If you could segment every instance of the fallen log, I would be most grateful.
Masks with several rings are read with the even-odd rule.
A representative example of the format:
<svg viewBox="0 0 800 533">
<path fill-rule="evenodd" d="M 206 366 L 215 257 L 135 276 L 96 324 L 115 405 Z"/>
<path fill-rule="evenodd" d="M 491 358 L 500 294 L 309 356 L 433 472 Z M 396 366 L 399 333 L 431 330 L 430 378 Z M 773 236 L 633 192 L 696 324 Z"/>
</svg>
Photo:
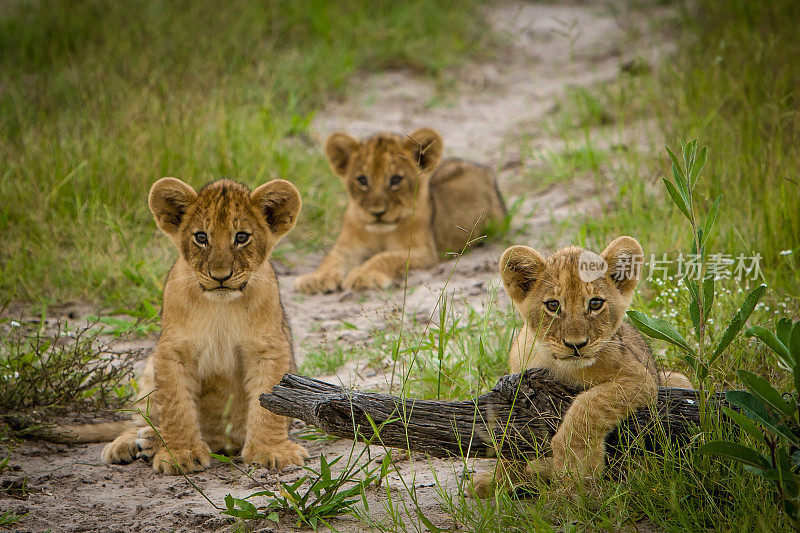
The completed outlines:
<svg viewBox="0 0 800 533">
<path fill-rule="evenodd" d="M 362 441 L 373 439 L 371 443 L 426 453 L 436 457 L 494 457 L 499 449 L 504 453 L 523 453 L 545 450 L 573 399 L 583 390 L 553 380 L 545 370 L 535 369 L 502 377 L 492 390 L 470 401 L 438 401 L 413 399 L 346 389 L 308 377 L 286 374 L 270 393 L 260 395 L 260 402 L 263 407 L 277 414 L 302 420 L 332 435 Z M 688 442 L 700 420 L 700 392 L 684 389 L 660 388 L 656 405 L 636 411 L 606 438 L 610 453 L 629 447 L 632 438 L 640 438 L 644 449 L 655 450 L 665 441 L 681 446 Z M 714 393 L 707 405 L 716 412 L 726 403 L 721 393 Z M 376 436 L 370 419 L 379 430 Z"/>
</svg>

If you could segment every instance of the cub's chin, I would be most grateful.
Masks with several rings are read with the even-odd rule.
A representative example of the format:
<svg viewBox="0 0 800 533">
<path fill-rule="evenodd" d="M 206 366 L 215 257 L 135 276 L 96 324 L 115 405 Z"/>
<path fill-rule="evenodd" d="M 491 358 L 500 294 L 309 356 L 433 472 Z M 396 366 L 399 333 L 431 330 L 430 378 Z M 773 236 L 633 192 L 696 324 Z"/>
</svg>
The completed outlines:
<svg viewBox="0 0 800 533">
<path fill-rule="evenodd" d="M 397 229 L 398 224 L 394 223 L 389 224 L 385 223 L 373 223 L 366 225 L 367 232 L 368 231 L 371 233 L 379 233 L 377 234 L 389 233 Z"/>
<path fill-rule="evenodd" d="M 213 290 L 203 290 L 203 296 L 207 299 L 216 302 L 224 303 L 233 301 L 242 297 L 243 293 L 242 289 L 230 289 L 224 290 L 217 289 Z"/>
<path fill-rule="evenodd" d="M 556 364 L 565 369 L 573 368 L 586 368 L 592 366 L 596 361 L 596 357 L 592 356 L 557 355 L 553 355 Z"/>
</svg>

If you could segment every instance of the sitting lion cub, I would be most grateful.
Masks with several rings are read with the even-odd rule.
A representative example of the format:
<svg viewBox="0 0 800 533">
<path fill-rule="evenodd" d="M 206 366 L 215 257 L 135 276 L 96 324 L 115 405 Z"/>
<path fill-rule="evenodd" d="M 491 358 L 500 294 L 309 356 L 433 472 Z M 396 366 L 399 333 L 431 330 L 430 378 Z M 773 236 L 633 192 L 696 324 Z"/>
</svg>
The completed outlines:
<svg viewBox="0 0 800 533">
<path fill-rule="evenodd" d="M 157 473 L 172 474 L 202 470 L 210 464 L 209 452 L 241 453 L 243 461 L 277 469 L 290 464 L 302 465 L 308 455 L 302 446 L 289 441 L 287 419 L 270 413 L 259 405 L 259 395 L 269 391 L 294 365 L 290 334 L 280 300 L 277 279 L 268 258 L 277 241 L 294 226 L 302 201 L 296 188 L 287 181 L 273 180 L 250 192 L 246 186 L 226 179 L 214 182 L 197 191 L 177 178 L 162 178 L 152 186 L 148 203 L 158 225 L 172 240 L 181 253 L 168 275 L 163 294 L 162 334 L 140 380 L 140 409 L 149 412 L 150 421 L 156 425 L 166 449 L 141 416 L 119 428 L 121 424 L 98 424 L 64 430 L 65 439 L 74 442 L 102 441 L 114 437 L 110 430 L 125 430 L 101 452 L 104 463 L 126 464 L 140 455 L 152 456 L 152 467 Z"/>
<path fill-rule="evenodd" d="M 349 197 L 340 234 L 332 249 L 315 272 L 300 276 L 294 286 L 301 291 L 311 293 L 389 287 L 393 281 L 401 277 L 407 268 L 427 268 L 433 266 L 444 252 L 461 252 L 469 240 L 480 236 L 487 223 L 505 217 L 506 209 L 496 185 L 494 174 L 486 167 L 455 159 L 448 159 L 439 163 L 442 150 L 442 138 L 432 129 L 420 129 L 406 136 L 384 133 L 359 141 L 343 133 L 333 133 L 326 142 L 325 152 L 333 172 L 342 178 Z"/>
<path fill-rule="evenodd" d="M 533 464 L 533 470 L 543 477 L 561 477 L 568 473 L 580 479 L 597 477 L 603 472 L 605 461 L 605 437 L 629 414 L 653 401 L 659 385 L 686 388 L 693 387 L 686 376 L 674 373 L 668 376 L 657 371 L 652 352 L 636 329 L 623 320 L 640 277 L 642 248 L 634 238 L 624 236 L 616 239 L 599 255 L 571 246 L 555 252 L 546 259 L 536 251 L 526 246 L 514 246 L 505 251 L 500 261 L 501 278 L 506 290 L 525 322 L 509 353 L 510 372 L 517 373 L 532 368 L 547 368 L 556 380 L 588 389 L 575 398 L 551 442 L 552 458 L 541 458 Z M 515 483 L 533 475 L 532 469 L 500 461 L 497 476 L 475 476 L 474 487 L 478 496 L 487 496 L 495 481 Z"/>
</svg>

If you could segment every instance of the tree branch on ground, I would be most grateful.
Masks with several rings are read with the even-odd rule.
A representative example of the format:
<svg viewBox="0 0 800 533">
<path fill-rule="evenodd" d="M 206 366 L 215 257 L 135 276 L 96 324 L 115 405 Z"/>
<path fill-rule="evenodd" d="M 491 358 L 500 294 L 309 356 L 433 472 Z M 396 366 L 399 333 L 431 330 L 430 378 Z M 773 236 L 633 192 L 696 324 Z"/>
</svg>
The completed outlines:
<svg viewBox="0 0 800 533">
<path fill-rule="evenodd" d="M 534 369 L 502 377 L 492 390 L 470 401 L 444 401 L 422 400 L 351 390 L 303 376 L 286 374 L 270 393 L 261 395 L 260 404 L 276 414 L 300 419 L 334 436 L 362 441 L 374 435 L 373 425 L 380 429 L 379 437 L 373 443 L 425 453 L 435 457 L 493 457 L 500 453 L 527 453 L 546 450 L 572 400 L 583 390 L 554 381 L 545 370 Z M 640 437 L 644 450 L 656 450 L 664 441 L 681 446 L 687 443 L 700 421 L 700 391 L 660 387 L 656 404 L 639 410 L 624 421 L 606 438 L 611 453 L 629 448 L 633 439 Z M 708 406 L 715 411 L 727 404 L 721 393 L 712 394 Z"/>
</svg>

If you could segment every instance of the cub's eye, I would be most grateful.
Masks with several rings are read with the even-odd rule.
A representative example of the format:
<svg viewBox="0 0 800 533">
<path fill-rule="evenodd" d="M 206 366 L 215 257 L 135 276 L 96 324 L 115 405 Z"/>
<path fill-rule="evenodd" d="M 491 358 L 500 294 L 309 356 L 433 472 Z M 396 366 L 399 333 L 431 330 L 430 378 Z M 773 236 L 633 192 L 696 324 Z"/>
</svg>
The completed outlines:
<svg viewBox="0 0 800 533">
<path fill-rule="evenodd" d="M 390 185 L 391 187 L 395 187 L 399 185 L 402 182 L 403 178 L 402 176 L 395 174 L 390 179 Z"/>
<path fill-rule="evenodd" d="M 206 233 L 201 231 L 194 233 L 194 238 L 196 243 L 202 246 L 202 245 L 206 245 L 208 242 L 208 238 Z"/>
<path fill-rule="evenodd" d="M 250 234 L 246 232 L 241 231 L 236 233 L 235 238 L 235 242 L 238 244 L 242 244 L 247 243 L 249 239 L 251 234 Z"/>
<path fill-rule="evenodd" d="M 368 184 L 367 177 L 363 175 L 359 175 L 356 179 L 359 185 L 363 187 L 367 187 Z"/>
<path fill-rule="evenodd" d="M 589 309 L 593 311 L 597 311 L 601 309 L 603 307 L 604 301 L 603 299 L 599 298 L 592 298 L 589 302 Z"/>
<path fill-rule="evenodd" d="M 545 302 L 545 305 L 548 311 L 555 313 L 559 311 L 560 305 L 558 301 L 559 300 L 552 299 Z"/>
</svg>

